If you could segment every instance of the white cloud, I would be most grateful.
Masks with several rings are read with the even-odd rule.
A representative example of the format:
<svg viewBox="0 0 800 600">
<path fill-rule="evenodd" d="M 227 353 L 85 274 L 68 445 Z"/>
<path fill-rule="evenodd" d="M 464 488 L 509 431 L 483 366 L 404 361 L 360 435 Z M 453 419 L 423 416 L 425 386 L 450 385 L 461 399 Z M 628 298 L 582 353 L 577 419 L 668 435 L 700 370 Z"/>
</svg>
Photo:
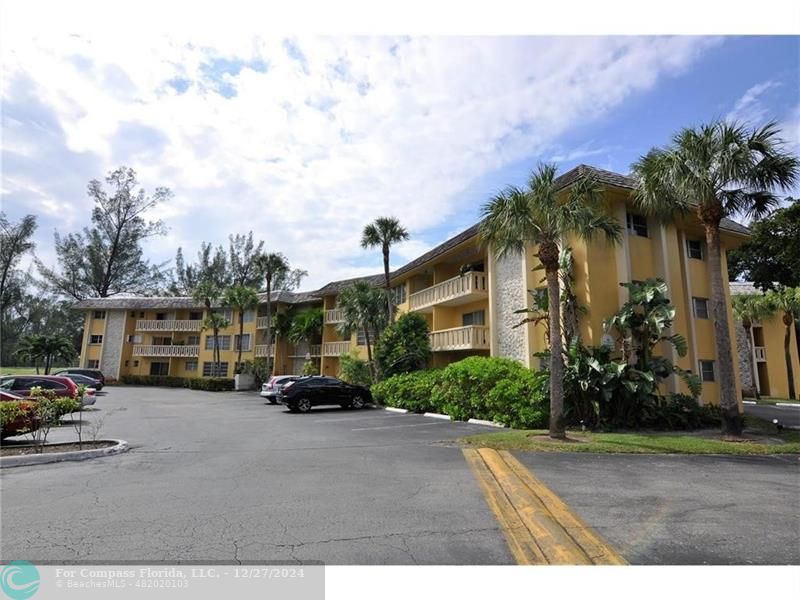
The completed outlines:
<svg viewBox="0 0 800 600">
<path fill-rule="evenodd" d="M 14 160 L 6 160 L 3 189 L 10 177 L 16 183 L 2 199 L 11 205 L 43 213 L 66 202 L 80 215 L 75 221 L 88 220 L 85 182 L 123 163 L 135 167 L 147 189 L 165 184 L 174 190 L 175 200 L 158 212 L 171 228 L 169 237 L 148 243 L 147 251 L 157 261 L 172 258 L 178 244 L 192 256 L 202 240 L 225 242 L 229 233 L 250 230 L 310 273 L 309 285 L 381 269 L 379 255 L 361 252 L 358 242 L 362 226 L 377 216 L 393 214 L 415 234 L 446 226 L 459 207 L 459 193 L 473 181 L 501 167 L 551 148 L 559 136 L 616 108 L 624 99 L 653 87 L 660 78 L 684 71 L 715 40 L 695 37 L 620 38 L 296 38 L 290 44 L 305 57 L 302 62 L 289 55 L 284 39 L 226 35 L 215 37 L 137 37 L 137 44 L 101 37 L 16 36 L 12 51 L 2 54 L 3 133 Z M 396 256 L 408 261 L 429 247 L 417 241 L 398 246 Z M 373 268 L 346 266 L 374 255 Z M 182 94 L 167 83 L 178 78 L 188 86 Z M 36 200 L 36 194 L 58 199 L 55 205 Z M 232 60 L 240 69 L 224 68 Z M 603 150 L 583 149 L 587 156 Z M 218 91 L 236 92 L 228 99 Z"/>
<path fill-rule="evenodd" d="M 761 125 L 768 119 L 769 111 L 763 100 L 763 96 L 770 90 L 780 87 L 780 83 L 772 80 L 768 80 L 754 85 L 747 90 L 736 102 L 730 112 L 726 115 L 725 119 L 729 121 L 737 121 L 745 123 L 752 126 L 757 126 Z"/>
</svg>

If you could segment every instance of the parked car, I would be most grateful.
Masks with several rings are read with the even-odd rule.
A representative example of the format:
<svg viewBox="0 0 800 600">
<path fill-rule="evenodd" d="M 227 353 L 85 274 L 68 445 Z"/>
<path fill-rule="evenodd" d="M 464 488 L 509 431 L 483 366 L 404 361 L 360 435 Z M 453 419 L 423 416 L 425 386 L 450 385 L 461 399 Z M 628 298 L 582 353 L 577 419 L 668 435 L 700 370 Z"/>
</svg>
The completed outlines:
<svg viewBox="0 0 800 600">
<path fill-rule="evenodd" d="M 18 395 L 26 397 L 30 395 L 30 390 L 35 387 L 46 389 L 54 390 L 57 395 L 63 397 L 75 397 L 78 391 L 76 383 L 67 377 L 57 376 L 33 375 L 15 375 L 11 376 L 0 377 L 0 389 L 13 392 Z"/>
<path fill-rule="evenodd" d="M 350 384 L 332 377 L 320 376 L 311 376 L 300 378 L 283 386 L 279 393 L 278 400 L 293 412 L 309 412 L 313 406 L 328 405 L 339 405 L 345 408 L 361 409 L 367 404 L 372 402 L 372 397 L 370 392 L 366 387 Z"/>
<path fill-rule="evenodd" d="M 86 376 L 101 382 L 104 387 L 105 383 L 106 383 L 104 374 L 98 369 L 91 369 L 74 367 L 60 370 L 52 374 L 58 376 L 67 376 L 74 374 Z"/>
<path fill-rule="evenodd" d="M 77 384 L 80 385 L 86 385 L 87 387 L 95 389 L 96 391 L 100 391 L 104 386 L 101 381 L 88 376 L 72 373 L 64 376 L 67 377 Z"/>
<path fill-rule="evenodd" d="M 298 380 L 301 376 L 281 375 L 279 376 L 272 376 L 268 382 L 262 384 L 260 396 L 266 398 L 273 404 L 277 404 L 279 394 L 282 388 L 287 384 Z"/>
</svg>

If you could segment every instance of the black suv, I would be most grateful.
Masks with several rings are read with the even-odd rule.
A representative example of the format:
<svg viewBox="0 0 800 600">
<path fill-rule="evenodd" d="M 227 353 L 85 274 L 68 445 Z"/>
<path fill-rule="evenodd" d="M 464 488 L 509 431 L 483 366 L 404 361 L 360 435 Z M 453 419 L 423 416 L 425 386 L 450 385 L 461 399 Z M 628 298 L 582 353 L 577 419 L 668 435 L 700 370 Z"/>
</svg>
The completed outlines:
<svg viewBox="0 0 800 600">
<path fill-rule="evenodd" d="M 105 378 L 103 374 L 99 369 L 77 368 L 68 368 L 57 371 L 52 375 L 67 376 L 73 374 L 82 375 L 101 382 L 102 385 L 105 385 Z"/>
<path fill-rule="evenodd" d="M 372 402 L 371 392 L 365 387 L 347 383 L 335 378 L 323 376 L 311 376 L 301 378 L 284 386 L 280 391 L 278 398 L 280 402 L 288 407 L 291 412 L 309 412 L 313 406 L 328 405 L 339 405 L 345 408 L 359 409 Z"/>
</svg>

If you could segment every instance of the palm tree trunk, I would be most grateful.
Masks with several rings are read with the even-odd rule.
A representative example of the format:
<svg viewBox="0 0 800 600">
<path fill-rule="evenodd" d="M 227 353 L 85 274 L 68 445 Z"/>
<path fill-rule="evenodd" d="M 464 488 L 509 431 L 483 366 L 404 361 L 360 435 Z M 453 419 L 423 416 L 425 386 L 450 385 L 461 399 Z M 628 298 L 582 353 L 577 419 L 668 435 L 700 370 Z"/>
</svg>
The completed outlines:
<svg viewBox="0 0 800 600">
<path fill-rule="evenodd" d="M 244 327 L 243 320 L 244 311 L 239 311 L 238 315 L 239 317 L 239 344 L 237 365 L 237 369 L 241 369 L 242 359 L 242 353 L 243 331 Z"/>
<path fill-rule="evenodd" d="M 753 349 L 751 341 L 752 331 L 752 324 L 748 321 L 743 321 L 742 325 L 745 331 L 746 343 L 751 372 L 752 387 L 755 399 L 760 400 L 760 395 L 758 390 L 757 377 L 758 379 L 757 365 L 753 353 Z"/>
<path fill-rule="evenodd" d="M 375 377 L 374 366 L 373 364 L 371 344 L 370 339 L 368 328 L 366 325 L 364 328 L 365 340 L 367 349 L 368 359 L 368 363 L 371 375 L 374 381 Z"/>
<path fill-rule="evenodd" d="M 386 293 L 387 299 L 388 319 L 388 323 L 392 323 L 393 311 L 393 305 L 391 295 L 391 291 L 389 270 L 390 258 L 388 245 L 383 245 L 383 257 Z"/>
<path fill-rule="evenodd" d="M 564 389 L 563 385 L 564 373 L 560 316 L 560 295 L 558 273 L 557 269 L 546 269 L 546 276 L 549 300 L 550 344 L 550 409 L 549 432 L 550 438 L 561 439 L 565 438 L 564 409 Z"/>
<path fill-rule="evenodd" d="M 721 268 L 721 248 L 719 226 L 718 222 L 705 222 L 704 226 L 707 246 L 711 288 L 712 317 L 714 325 L 717 356 L 719 366 L 720 404 L 722 420 L 722 435 L 740 436 L 742 432 L 742 426 L 736 394 L 734 365 L 728 316 L 724 293 L 724 286 Z"/>
<path fill-rule="evenodd" d="M 785 326 L 784 345 L 785 358 L 787 373 L 789 400 L 796 400 L 796 393 L 794 383 L 793 365 L 792 365 L 790 344 L 791 336 L 791 327 L 793 320 L 791 313 L 784 313 L 783 320 Z"/>
<path fill-rule="evenodd" d="M 214 362 L 214 376 L 219 378 L 220 365 L 221 359 L 220 357 L 219 342 L 218 338 L 219 334 L 219 330 L 216 326 L 213 328 L 214 336 L 214 348 L 213 352 Z"/>
<path fill-rule="evenodd" d="M 272 356 L 272 317 L 271 294 L 271 275 L 268 274 L 266 278 L 266 286 L 267 300 L 266 304 L 267 308 L 267 328 L 266 326 L 267 349 L 266 354 L 267 370 L 271 377 L 275 375 L 274 364 L 270 363 Z"/>
</svg>

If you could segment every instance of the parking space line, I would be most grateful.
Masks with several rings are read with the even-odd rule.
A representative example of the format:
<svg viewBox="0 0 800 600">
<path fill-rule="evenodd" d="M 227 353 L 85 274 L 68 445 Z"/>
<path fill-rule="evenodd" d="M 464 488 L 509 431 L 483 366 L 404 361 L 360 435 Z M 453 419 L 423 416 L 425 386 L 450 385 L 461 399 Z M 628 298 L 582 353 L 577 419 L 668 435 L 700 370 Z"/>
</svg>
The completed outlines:
<svg viewBox="0 0 800 600">
<path fill-rule="evenodd" d="M 464 448 L 463 453 L 485 496 L 488 504 L 504 531 L 510 550 L 520 564 L 619 565 L 628 564 L 623 557 L 580 519 L 566 504 L 508 452 L 483 448 L 479 450 Z"/>
<path fill-rule="evenodd" d="M 421 423 L 402 425 L 396 425 L 380 426 L 372 427 L 356 428 L 350 430 L 352 431 L 362 431 L 371 430 L 392 429 L 401 428 L 420 427 L 424 427 L 440 425 L 445 425 L 449 423 L 442 421 L 440 422 L 425 423 Z"/>
<path fill-rule="evenodd" d="M 324 423 L 339 422 L 358 421 L 382 419 L 393 419 L 402 418 L 402 415 L 396 414 L 395 415 L 389 414 L 383 415 L 367 416 L 363 417 L 355 416 L 339 418 L 323 419 L 316 419 L 312 422 L 317 423 Z"/>
</svg>

